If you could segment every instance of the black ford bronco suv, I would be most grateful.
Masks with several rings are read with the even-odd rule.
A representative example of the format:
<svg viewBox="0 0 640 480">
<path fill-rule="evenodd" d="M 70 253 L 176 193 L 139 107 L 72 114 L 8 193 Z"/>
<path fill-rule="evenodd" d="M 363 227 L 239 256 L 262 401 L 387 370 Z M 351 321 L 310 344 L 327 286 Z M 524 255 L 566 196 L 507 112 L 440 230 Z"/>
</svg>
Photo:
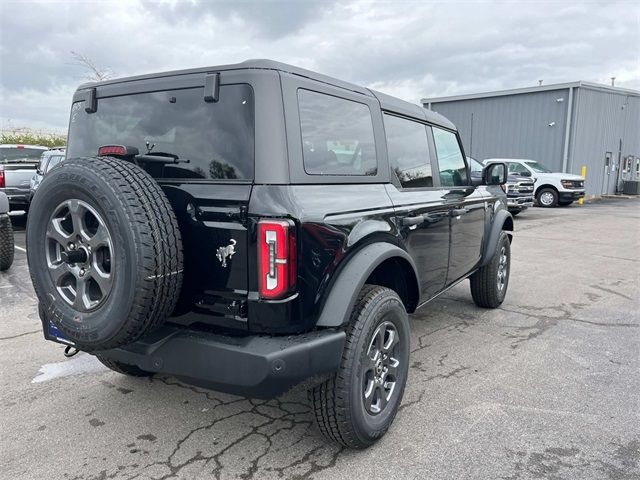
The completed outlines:
<svg viewBox="0 0 640 480">
<path fill-rule="evenodd" d="M 66 159 L 49 172 L 35 194 L 27 228 L 28 260 L 46 338 L 91 353 L 116 372 L 137 376 L 167 373 L 189 384 L 253 397 L 272 398 L 303 382 L 309 387 L 310 401 L 319 429 L 327 437 L 349 447 L 365 448 L 387 432 L 401 402 L 409 368 L 410 330 L 407 315 L 462 280 L 470 277 L 472 298 L 480 307 L 500 306 L 508 287 L 512 222 L 501 186 L 507 179 L 506 165 L 494 163 L 473 181 L 455 127 L 443 117 L 398 99 L 329 77 L 272 61 L 258 60 L 232 65 L 155 74 L 83 85 L 74 93 Z"/>
</svg>

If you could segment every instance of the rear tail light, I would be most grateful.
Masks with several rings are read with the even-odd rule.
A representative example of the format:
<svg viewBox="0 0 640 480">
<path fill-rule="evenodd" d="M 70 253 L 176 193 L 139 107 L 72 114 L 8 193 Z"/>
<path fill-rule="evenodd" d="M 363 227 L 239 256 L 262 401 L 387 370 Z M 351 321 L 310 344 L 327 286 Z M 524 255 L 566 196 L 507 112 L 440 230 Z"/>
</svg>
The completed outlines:
<svg viewBox="0 0 640 480">
<path fill-rule="evenodd" d="M 5 178 L 4 171 L 0 166 L 0 188 L 5 188 Z"/>
<path fill-rule="evenodd" d="M 258 252 L 259 274 L 259 295 L 265 299 L 274 299 L 283 298 L 295 288 L 297 272 L 297 258 L 295 230 L 293 222 L 286 220 L 260 220 L 258 224 Z"/>
</svg>

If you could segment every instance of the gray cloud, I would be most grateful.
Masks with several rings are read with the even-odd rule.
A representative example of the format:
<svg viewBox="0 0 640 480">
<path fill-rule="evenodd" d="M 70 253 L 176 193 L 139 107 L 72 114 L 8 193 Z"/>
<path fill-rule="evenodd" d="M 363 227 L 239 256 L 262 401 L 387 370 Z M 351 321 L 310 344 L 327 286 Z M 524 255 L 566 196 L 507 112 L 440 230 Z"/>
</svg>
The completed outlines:
<svg viewBox="0 0 640 480">
<path fill-rule="evenodd" d="M 62 129 L 66 128 L 71 95 L 85 73 L 72 63 L 70 50 L 81 52 L 102 66 L 109 67 L 119 76 L 240 61 L 250 58 L 273 58 L 361 84 L 416 102 L 423 97 L 536 85 L 539 78 L 548 83 L 581 80 L 608 83 L 610 75 L 618 77 L 617 85 L 640 89 L 640 8 L 633 2 L 455 2 L 285 1 L 237 1 L 233 2 L 175 1 L 153 2 L 142 0 L 130 2 L 0 2 L 0 116 L 3 124 Z"/>
</svg>

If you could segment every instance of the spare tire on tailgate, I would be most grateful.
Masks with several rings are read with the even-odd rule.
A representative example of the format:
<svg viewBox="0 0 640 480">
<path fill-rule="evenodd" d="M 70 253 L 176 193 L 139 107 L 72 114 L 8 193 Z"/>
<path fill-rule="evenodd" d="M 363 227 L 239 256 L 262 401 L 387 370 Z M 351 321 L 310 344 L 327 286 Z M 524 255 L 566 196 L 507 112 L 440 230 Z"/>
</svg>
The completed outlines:
<svg viewBox="0 0 640 480">
<path fill-rule="evenodd" d="M 30 273 L 37 296 L 47 320 L 52 321 L 60 331 L 80 349 L 91 351 L 114 348 L 134 341 L 166 320 L 174 308 L 181 289 L 183 262 L 181 237 L 175 214 L 161 187 L 142 169 L 134 164 L 108 157 L 68 159 L 46 175 L 34 196 L 27 223 L 27 251 Z"/>
</svg>

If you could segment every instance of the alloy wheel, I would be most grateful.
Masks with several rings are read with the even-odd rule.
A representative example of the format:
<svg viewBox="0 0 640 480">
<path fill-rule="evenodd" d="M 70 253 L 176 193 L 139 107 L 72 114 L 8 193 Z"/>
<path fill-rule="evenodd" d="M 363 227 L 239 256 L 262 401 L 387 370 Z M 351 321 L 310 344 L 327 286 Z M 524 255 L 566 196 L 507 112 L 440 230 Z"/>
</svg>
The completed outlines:
<svg viewBox="0 0 640 480">
<path fill-rule="evenodd" d="M 55 208 L 50 218 L 46 233 L 46 256 L 49 273 L 57 291 L 63 300 L 75 310 L 79 312 L 88 312 L 100 306 L 110 294 L 112 288 L 114 273 L 112 268 L 113 246 L 111 235 L 101 215 L 86 202 L 76 199 L 70 199 L 64 201 Z"/>
<path fill-rule="evenodd" d="M 505 289 L 508 276 L 508 258 L 506 254 L 506 250 L 504 246 L 502 246 L 499 256 L 499 260 L 497 276 L 497 286 L 499 291 L 501 292 Z"/>
<path fill-rule="evenodd" d="M 392 322 L 385 321 L 377 327 L 370 342 L 365 359 L 365 363 L 363 375 L 364 382 L 363 389 L 363 400 L 366 411 L 373 416 L 382 412 L 390 401 L 396 389 L 401 363 L 396 357 L 396 350 L 401 341 L 400 334 Z"/>
</svg>

